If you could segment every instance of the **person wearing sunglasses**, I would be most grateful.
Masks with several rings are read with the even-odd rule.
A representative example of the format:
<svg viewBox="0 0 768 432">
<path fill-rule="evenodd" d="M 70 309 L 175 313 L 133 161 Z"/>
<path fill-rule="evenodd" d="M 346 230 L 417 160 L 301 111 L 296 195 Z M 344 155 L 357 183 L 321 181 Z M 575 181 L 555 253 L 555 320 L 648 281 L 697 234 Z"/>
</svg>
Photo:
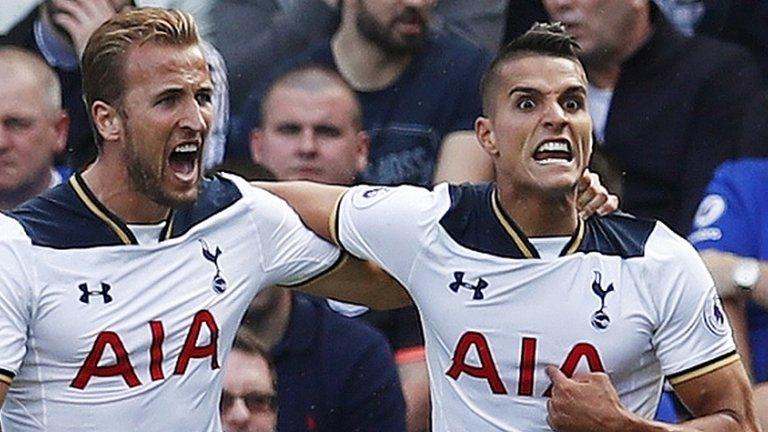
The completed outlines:
<svg viewBox="0 0 768 432">
<path fill-rule="evenodd" d="M 275 432 L 277 421 L 277 396 L 276 373 L 268 353 L 260 347 L 238 334 L 232 349 L 225 363 L 223 371 L 224 375 L 220 407 L 223 430 L 227 432 Z"/>
</svg>

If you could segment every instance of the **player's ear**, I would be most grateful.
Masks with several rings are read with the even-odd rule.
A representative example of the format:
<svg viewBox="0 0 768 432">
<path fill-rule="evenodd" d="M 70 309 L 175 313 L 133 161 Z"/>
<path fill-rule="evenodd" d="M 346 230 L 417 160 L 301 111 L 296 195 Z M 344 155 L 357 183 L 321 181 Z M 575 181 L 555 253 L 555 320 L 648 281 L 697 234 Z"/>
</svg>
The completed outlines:
<svg viewBox="0 0 768 432">
<path fill-rule="evenodd" d="M 492 124 L 489 118 L 481 116 L 476 119 L 475 124 L 475 132 L 477 140 L 486 152 L 493 157 L 498 155 L 499 151 L 496 142 Z"/>
<path fill-rule="evenodd" d="M 119 139 L 123 131 L 123 126 L 122 119 L 116 109 L 106 102 L 98 100 L 94 102 L 91 108 L 91 115 L 97 132 L 101 135 L 105 142 L 115 141 Z"/>
</svg>

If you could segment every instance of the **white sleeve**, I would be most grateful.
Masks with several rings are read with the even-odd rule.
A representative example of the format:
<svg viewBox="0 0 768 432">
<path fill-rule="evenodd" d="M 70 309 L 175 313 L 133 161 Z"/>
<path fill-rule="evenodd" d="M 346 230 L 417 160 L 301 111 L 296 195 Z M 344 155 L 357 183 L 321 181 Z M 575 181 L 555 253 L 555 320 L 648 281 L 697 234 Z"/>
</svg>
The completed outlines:
<svg viewBox="0 0 768 432">
<path fill-rule="evenodd" d="M 357 186 L 346 192 L 339 204 L 336 216 L 335 237 L 340 246 L 356 257 L 372 261 L 376 263 L 398 279 L 402 284 L 407 285 L 412 267 L 419 253 L 429 245 L 441 216 L 446 212 L 450 204 L 447 183 L 435 187 L 434 192 L 424 188 L 409 186 L 388 187 L 376 186 Z"/>
<path fill-rule="evenodd" d="M 10 383 L 13 378 L 18 372 L 23 359 L 26 353 L 27 331 L 31 318 L 32 298 L 36 288 L 35 281 L 31 245 L 18 224 L 0 216 L 0 288 L 0 380 Z"/>
<path fill-rule="evenodd" d="M 244 180 L 227 175 L 225 177 L 235 182 L 251 205 L 250 217 L 256 233 L 254 241 L 258 242 L 261 259 L 262 270 L 265 274 L 268 283 L 286 286 L 294 286 L 303 284 L 329 271 L 341 262 L 341 254 L 339 249 L 322 239 L 304 225 L 295 212 L 285 201 L 270 193 L 247 184 Z"/>
<path fill-rule="evenodd" d="M 691 245 L 659 223 L 648 241 L 649 253 L 653 259 L 646 275 L 648 283 L 659 287 L 651 292 L 658 312 L 658 326 L 653 337 L 653 343 L 664 374 L 672 384 L 683 382 L 717 369 L 738 359 L 729 322 L 714 288 L 714 283 L 705 265 Z"/>
</svg>

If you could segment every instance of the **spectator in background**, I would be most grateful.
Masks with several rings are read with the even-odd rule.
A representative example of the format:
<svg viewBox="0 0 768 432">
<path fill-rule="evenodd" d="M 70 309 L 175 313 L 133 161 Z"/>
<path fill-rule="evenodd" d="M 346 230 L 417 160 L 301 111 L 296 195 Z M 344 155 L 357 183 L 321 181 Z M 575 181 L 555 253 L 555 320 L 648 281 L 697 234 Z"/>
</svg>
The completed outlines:
<svg viewBox="0 0 768 432">
<path fill-rule="evenodd" d="M 438 0 L 435 10 L 436 14 L 444 19 L 448 23 L 455 26 L 456 30 L 467 34 L 469 38 L 478 42 L 490 52 L 495 53 L 499 50 L 503 35 L 506 13 L 510 0 L 476 0 L 471 2 L 464 0 Z"/>
<path fill-rule="evenodd" d="M 544 0 L 543 4 L 552 19 L 564 22 L 582 47 L 580 55 L 590 80 L 590 112 L 594 121 L 598 147 L 612 159 L 623 174 L 623 209 L 638 215 L 659 218 L 680 233 L 687 231 L 700 197 L 715 168 L 723 161 L 740 156 L 768 154 L 768 139 L 765 135 L 745 133 L 745 115 L 766 118 L 768 104 L 754 104 L 755 96 L 763 89 L 759 70 L 746 51 L 736 46 L 697 36 L 690 38 L 683 35 L 671 25 L 651 0 Z"/>
<path fill-rule="evenodd" d="M 261 292 L 251 303 L 243 320 L 243 326 L 253 334 L 255 341 L 269 351 L 277 370 L 278 396 L 278 430 L 282 432 L 391 431 L 405 431 L 405 404 L 392 354 L 384 337 L 368 326 L 335 313 L 328 308 L 325 300 L 290 291 L 280 287 L 272 287 Z"/>
<path fill-rule="evenodd" d="M 269 76 L 275 65 L 301 52 L 314 43 L 330 37 L 338 26 L 338 0 L 218 0 L 213 4 L 211 13 L 214 26 L 212 42 L 221 50 L 230 72 L 229 78 L 233 111 L 238 112 L 250 89 Z"/>
<path fill-rule="evenodd" d="M 220 405 L 220 412 L 224 432 L 275 432 L 277 424 L 277 375 L 268 353 L 256 344 L 249 342 L 248 337 L 238 332 L 231 350 L 225 361 L 223 369 L 222 395 Z"/>
<path fill-rule="evenodd" d="M 61 88 L 57 76 L 42 59 L 30 52 L 15 47 L 0 47 L 0 210 L 8 210 L 59 183 L 71 173 L 64 168 L 54 166 L 54 158 L 65 149 L 69 118 L 61 106 Z"/>
<path fill-rule="evenodd" d="M 336 69 L 355 89 L 363 107 L 363 124 L 371 139 L 370 165 L 363 178 L 369 182 L 387 184 L 407 183 L 428 185 L 441 180 L 468 181 L 489 179 L 492 173 L 489 160 L 479 147 L 472 132 L 474 121 L 482 110 L 478 89 L 480 78 L 489 61 L 489 54 L 478 46 L 446 30 L 429 28 L 435 0 L 413 0 L 406 2 L 391 0 L 351 0 L 343 2 L 340 28 L 331 39 L 309 50 L 290 62 L 283 70 L 302 64 L 322 64 Z M 257 126 L 263 89 L 256 89 L 247 104 L 232 144 L 245 151 L 250 131 Z"/>
<path fill-rule="evenodd" d="M 758 386 L 755 392 L 756 405 L 763 428 L 768 428 L 768 311 L 768 216 L 768 159 L 745 159 L 725 163 L 715 173 L 693 221 L 693 230 L 689 239 L 700 252 L 703 259 L 713 276 L 719 294 L 727 311 L 741 356 Z"/>
<path fill-rule="evenodd" d="M 768 78 L 768 26 L 768 1 L 764 0 L 704 0 L 705 10 L 701 20 L 697 23 L 696 32 L 700 34 L 712 36 L 744 46 L 754 55 L 761 67 L 764 78 Z"/>
<path fill-rule="evenodd" d="M 65 162 L 72 168 L 79 169 L 91 161 L 97 155 L 88 113 L 83 101 L 79 59 L 91 34 L 100 25 L 121 10 L 134 5 L 133 0 L 47 0 L 16 25 L 4 36 L 0 37 L 0 45 L 14 45 L 39 53 L 58 74 L 62 89 L 63 105 L 71 118 Z M 228 115 L 228 96 L 225 67 L 220 55 L 210 44 L 203 44 L 207 60 L 212 70 L 214 89 L 215 124 L 208 143 L 206 166 L 210 167 L 219 163 L 223 158 Z M 145 0 L 134 2 L 138 5 L 176 6 L 183 10 L 190 9 L 203 15 L 209 0 Z"/>
<path fill-rule="evenodd" d="M 362 129 L 362 110 L 353 90 L 336 72 L 326 68 L 310 66 L 290 71 L 277 79 L 264 97 L 262 107 L 262 127 L 254 130 L 251 137 L 251 150 L 254 162 L 266 168 L 279 180 L 308 180 L 330 184 L 351 185 L 367 165 L 369 146 L 368 135 Z M 415 310 L 409 308 L 393 311 L 371 311 L 361 316 L 385 333 L 395 353 L 399 375 L 406 402 L 408 431 L 426 430 L 429 422 L 429 392 L 426 362 L 423 353 L 423 339 Z M 336 310 L 340 304 L 330 302 Z"/>
</svg>

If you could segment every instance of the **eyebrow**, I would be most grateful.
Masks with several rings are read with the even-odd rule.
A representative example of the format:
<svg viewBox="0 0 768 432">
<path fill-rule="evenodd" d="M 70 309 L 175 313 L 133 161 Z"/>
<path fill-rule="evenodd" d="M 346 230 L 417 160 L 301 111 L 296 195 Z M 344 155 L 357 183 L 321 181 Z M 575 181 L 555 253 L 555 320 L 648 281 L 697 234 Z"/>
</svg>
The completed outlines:
<svg viewBox="0 0 768 432">
<path fill-rule="evenodd" d="M 538 90 L 532 87 L 529 87 L 517 86 L 513 88 L 508 92 L 508 96 L 510 96 L 517 92 L 524 93 L 533 93 L 538 94 L 542 93 Z"/>
<path fill-rule="evenodd" d="M 568 94 L 569 93 L 577 93 L 585 95 L 587 94 L 587 89 L 583 86 L 578 85 L 577 87 L 576 85 L 568 88 L 564 93 Z"/>
<path fill-rule="evenodd" d="M 508 96 L 512 96 L 513 94 L 518 92 L 522 93 L 541 94 L 543 93 L 539 90 L 533 87 L 517 86 L 508 91 Z M 562 94 L 568 94 L 577 93 L 581 94 L 586 95 L 587 93 L 586 87 L 579 85 L 575 85 L 567 88 Z"/>
<path fill-rule="evenodd" d="M 155 98 L 158 99 L 168 96 L 175 95 L 179 94 L 183 92 L 183 88 L 179 87 L 171 87 L 173 88 L 168 88 L 160 92 L 160 93 L 156 94 Z"/>
</svg>

